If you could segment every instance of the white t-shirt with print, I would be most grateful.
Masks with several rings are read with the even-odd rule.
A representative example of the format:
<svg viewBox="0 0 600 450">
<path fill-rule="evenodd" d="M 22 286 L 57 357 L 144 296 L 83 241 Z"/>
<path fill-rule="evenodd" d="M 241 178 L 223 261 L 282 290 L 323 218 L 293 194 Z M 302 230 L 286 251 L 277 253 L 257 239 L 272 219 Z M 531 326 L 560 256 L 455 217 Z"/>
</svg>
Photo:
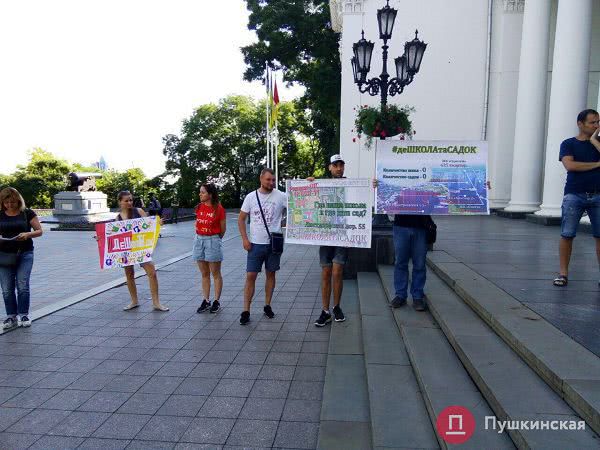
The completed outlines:
<svg viewBox="0 0 600 450">
<path fill-rule="evenodd" d="M 283 212 L 287 207 L 287 194 L 275 189 L 269 194 L 262 194 L 259 189 L 258 193 L 267 224 L 271 232 L 281 232 L 281 224 Z M 258 203 L 256 197 L 256 191 L 253 191 L 246 196 L 240 210 L 250 215 L 250 242 L 256 244 L 270 244 L 269 236 L 265 228 Z"/>
</svg>

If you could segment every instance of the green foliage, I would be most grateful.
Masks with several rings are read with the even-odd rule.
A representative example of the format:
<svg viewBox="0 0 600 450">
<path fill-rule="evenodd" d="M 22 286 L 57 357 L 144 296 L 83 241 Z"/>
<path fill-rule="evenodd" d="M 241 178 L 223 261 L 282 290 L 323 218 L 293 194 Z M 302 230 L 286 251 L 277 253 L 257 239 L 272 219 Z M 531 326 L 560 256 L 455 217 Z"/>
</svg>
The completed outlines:
<svg viewBox="0 0 600 450">
<path fill-rule="evenodd" d="M 103 173 L 103 177 L 96 180 L 96 185 L 98 190 L 106 194 L 109 207 L 114 208 L 118 206 L 117 197 L 118 193 L 123 190 L 129 190 L 137 197 L 147 197 L 147 180 L 142 170 L 138 168 L 129 169 L 124 172 L 120 172 L 113 170 L 108 170 Z"/>
<path fill-rule="evenodd" d="M 369 147 L 371 143 L 371 138 L 382 138 L 391 137 L 399 134 L 412 135 L 412 123 L 409 118 L 409 114 L 415 110 L 409 107 L 399 107 L 395 105 L 389 105 L 383 109 L 365 106 L 359 107 L 355 123 L 355 128 L 359 138 L 364 133 L 367 138 L 367 146 Z"/>
<path fill-rule="evenodd" d="M 163 152 L 167 158 L 167 174 L 178 179 L 172 186 L 182 207 L 189 207 L 197 204 L 199 186 L 205 182 L 211 182 L 219 186 L 222 203 L 228 207 L 237 207 L 246 193 L 256 188 L 260 171 L 266 162 L 266 133 L 265 128 L 266 104 L 244 96 L 228 96 L 216 104 L 201 105 L 183 124 L 180 136 L 168 135 L 163 138 L 164 146 Z M 304 112 L 291 102 L 279 104 L 279 179 L 313 176 L 319 167 L 324 167 L 323 159 L 316 143 L 302 134 L 303 125 L 307 120 Z"/>
<path fill-rule="evenodd" d="M 329 0 L 245 0 L 250 13 L 248 28 L 256 32 L 258 42 L 242 48 L 242 52 L 247 66 L 245 77 L 249 81 L 263 79 L 266 61 L 274 69 L 284 70 L 284 81 L 291 83 L 298 83 L 305 87 L 305 93 L 298 103 L 299 109 L 311 111 L 308 119 L 313 130 L 310 135 L 315 137 L 318 149 L 323 155 L 323 160 L 330 154 L 338 153 L 341 88 L 341 67 L 339 55 L 339 36 L 331 29 L 329 6 Z"/>
<path fill-rule="evenodd" d="M 66 176 L 71 170 L 71 166 L 67 161 L 57 158 L 52 154 L 39 148 L 34 148 L 29 155 L 29 163 L 25 166 L 19 166 L 16 171 L 12 176 L 12 186 L 16 188 L 23 196 L 27 205 L 38 208 L 53 208 L 53 196 L 60 191 L 64 190 L 66 185 Z"/>
</svg>

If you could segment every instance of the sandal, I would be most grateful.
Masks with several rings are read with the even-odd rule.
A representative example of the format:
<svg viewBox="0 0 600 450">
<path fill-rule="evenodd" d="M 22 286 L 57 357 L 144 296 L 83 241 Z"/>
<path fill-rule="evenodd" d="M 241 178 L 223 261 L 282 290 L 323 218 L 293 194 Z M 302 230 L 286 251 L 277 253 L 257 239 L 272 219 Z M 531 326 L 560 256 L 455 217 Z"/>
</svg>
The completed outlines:
<svg viewBox="0 0 600 450">
<path fill-rule="evenodd" d="M 135 303 L 134 305 L 133 303 L 128 305 L 123 308 L 123 311 L 129 311 L 139 307 L 139 303 Z"/>
<path fill-rule="evenodd" d="M 164 312 L 168 312 L 169 310 L 169 308 L 163 305 L 158 305 L 160 306 L 153 306 L 153 310 L 155 311 Z"/>
<path fill-rule="evenodd" d="M 554 279 L 553 282 L 554 286 L 562 287 L 567 286 L 568 282 L 568 277 L 564 275 L 560 275 Z"/>
</svg>

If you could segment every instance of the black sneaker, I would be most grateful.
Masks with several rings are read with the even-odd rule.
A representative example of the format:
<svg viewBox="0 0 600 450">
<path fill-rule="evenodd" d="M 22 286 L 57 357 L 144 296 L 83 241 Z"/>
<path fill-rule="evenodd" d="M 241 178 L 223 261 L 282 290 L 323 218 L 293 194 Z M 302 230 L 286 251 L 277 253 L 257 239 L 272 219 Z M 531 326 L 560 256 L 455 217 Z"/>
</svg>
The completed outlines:
<svg viewBox="0 0 600 450">
<path fill-rule="evenodd" d="M 18 325 L 22 327 L 30 327 L 31 325 L 31 321 L 27 315 L 22 315 L 18 321 Z"/>
<path fill-rule="evenodd" d="M 425 299 L 413 299 L 413 306 L 416 311 L 424 311 L 427 309 L 427 305 L 426 304 Z"/>
<path fill-rule="evenodd" d="M 216 313 L 221 310 L 219 301 L 215 300 L 212 302 L 212 306 L 210 308 L 210 313 Z"/>
<path fill-rule="evenodd" d="M 211 308 L 211 304 L 209 301 L 205 300 L 204 299 L 201 305 L 197 310 L 197 313 L 201 313 L 205 312 Z"/>
<path fill-rule="evenodd" d="M 249 311 L 243 311 L 241 314 L 240 321 L 240 325 L 246 325 L 250 320 L 250 315 Z"/>
<path fill-rule="evenodd" d="M 398 308 L 404 306 L 407 302 L 406 298 L 401 298 L 397 296 L 395 296 L 390 305 L 393 308 Z"/>
<path fill-rule="evenodd" d="M 18 325 L 17 321 L 15 318 L 9 317 L 3 322 L 3 327 L 2 325 L 3 330 L 9 330 L 17 327 Z"/>
<path fill-rule="evenodd" d="M 275 315 L 270 305 L 265 305 L 263 309 L 266 316 L 271 319 L 274 318 Z"/>
<path fill-rule="evenodd" d="M 338 305 L 334 307 L 333 312 L 334 318 L 336 322 L 342 322 L 346 320 L 343 312 L 339 305 Z"/>
<path fill-rule="evenodd" d="M 332 320 L 331 314 L 329 312 L 322 310 L 320 317 L 315 321 L 315 326 L 320 327 L 322 327 L 331 322 Z"/>
</svg>

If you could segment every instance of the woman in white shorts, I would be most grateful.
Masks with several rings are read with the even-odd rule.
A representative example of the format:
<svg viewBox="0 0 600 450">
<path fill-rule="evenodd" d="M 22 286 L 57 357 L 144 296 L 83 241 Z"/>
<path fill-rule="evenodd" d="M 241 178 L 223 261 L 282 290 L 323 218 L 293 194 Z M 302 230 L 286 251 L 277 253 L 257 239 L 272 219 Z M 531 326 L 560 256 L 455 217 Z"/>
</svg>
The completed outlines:
<svg viewBox="0 0 600 450">
<path fill-rule="evenodd" d="M 205 183 L 201 187 L 199 193 L 200 203 L 196 208 L 196 235 L 193 248 L 193 258 L 197 261 L 202 277 L 203 300 L 196 312 L 201 313 L 208 311 L 216 314 L 220 309 L 220 299 L 223 283 L 221 272 L 221 263 L 223 259 L 222 239 L 226 231 L 226 211 L 220 203 L 217 189 L 214 184 Z M 214 301 L 210 302 L 211 273 L 214 281 Z"/>
</svg>

